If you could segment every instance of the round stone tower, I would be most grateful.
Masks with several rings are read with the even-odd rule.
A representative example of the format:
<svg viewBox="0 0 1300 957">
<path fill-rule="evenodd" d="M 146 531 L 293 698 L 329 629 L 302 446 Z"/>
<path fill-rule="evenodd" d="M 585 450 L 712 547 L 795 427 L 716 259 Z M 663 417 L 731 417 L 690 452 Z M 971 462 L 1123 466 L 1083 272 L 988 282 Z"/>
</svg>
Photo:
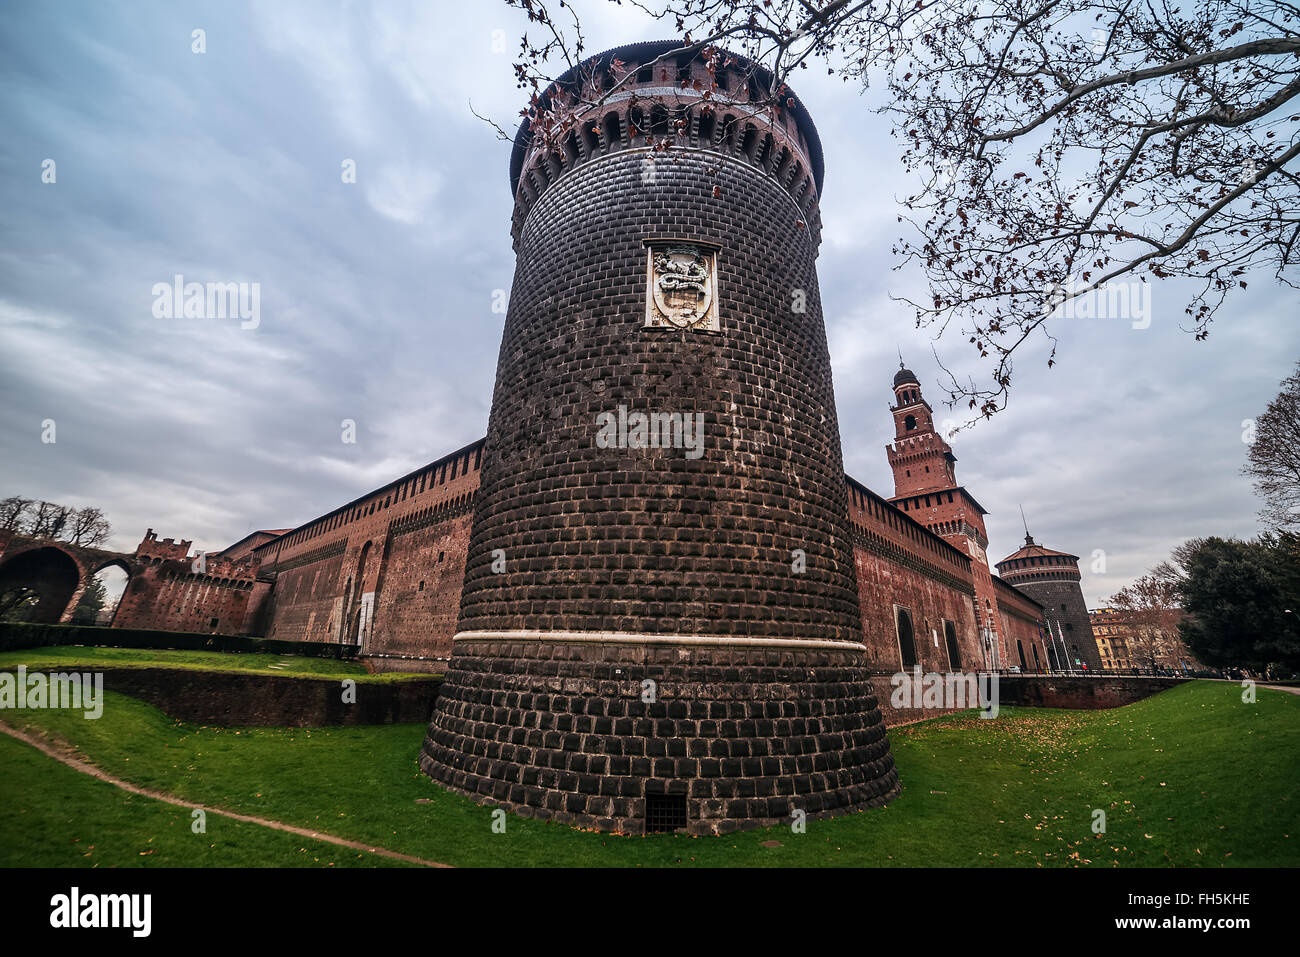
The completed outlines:
<svg viewBox="0 0 1300 957">
<path fill-rule="evenodd" d="M 680 43 L 631 44 L 599 55 L 559 79 L 543 99 L 571 96 L 579 123 L 545 148 L 525 120 L 516 137 L 511 169 L 517 266 L 500 352 L 454 652 L 421 755 L 421 768 L 452 790 L 526 814 L 629 833 L 679 829 L 706 834 L 880 806 L 898 791 L 897 775 L 864 661 L 840 442 L 816 274 L 822 158 L 814 123 L 791 92 L 778 112 L 750 103 L 767 74 L 735 55 L 712 75 L 698 52 L 665 59 Z M 610 93 L 612 72 L 634 71 L 634 83 Z"/>
<path fill-rule="evenodd" d="M 1078 556 L 1046 548 L 1035 541 L 1027 532 L 1024 545 L 996 565 L 1001 578 L 1043 605 L 1043 617 L 1050 632 L 1045 643 L 1048 648 L 1049 664 L 1062 670 L 1083 670 L 1102 673 L 1099 649 L 1093 635 L 1091 620 L 1082 590 Z"/>
</svg>

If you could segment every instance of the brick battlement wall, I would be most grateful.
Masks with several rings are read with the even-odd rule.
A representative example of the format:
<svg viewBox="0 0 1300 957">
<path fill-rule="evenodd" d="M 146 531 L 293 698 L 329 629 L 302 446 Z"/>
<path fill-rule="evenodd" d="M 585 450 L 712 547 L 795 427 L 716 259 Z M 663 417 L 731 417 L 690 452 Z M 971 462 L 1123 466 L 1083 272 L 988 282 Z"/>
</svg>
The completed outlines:
<svg viewBox="0 0 1300 957">
<path fill-rule="evenodd" d="M 809 142 L 811 122 L 800 100 L 788 90 L 787 108 L 778 113 L 762 106 L 763 75 L 722 68 L 712 76 L 699 56 L 689 55 L 668 62 L 635 64 L 640 67 L 594 115 L 589 113 L 564 140 L 559 151 L 549 151 L 540 143 L 517 143 L 511 171 L 515 200 L 511 231 L 518 249 L 527 218 L 544 193 L 578 166 L 606 158 L 623 150 L 646 150 L 652 142 L 670 144 L 663 165 L 672 163 L 667 157 L 691 148 L 727 156 L 760 169 L 783 188 L 798 210 L 815 248 L 820 242 L 821 218 L 818 202 L 822 174 L 820 145 Z M 587 99 L 598 100 L 611 82 L 612 61 L 591 62 L 578 83 Z"/>
<path fill-rule="evenodd" d="M 848 478 L 850 519 L 854 532 L 855 560 L 864 637 L 869 669 L 888 672 L 903 667 L 897 627 L 896 608 L 906 609 L 915 627 L 915 648 L 920 666 L 927 671 L 975 666 L 981 662 L 973 603 L 974 589 L 970 557 L 930 532 L 874 492 Z M 960 661 L 950 663 L 943 622 L 951 622 L 956 635 Z"/>
<path fill-rule="evenodd" d="M 1055 665 L 1055 654 L 1051 652 L 1040 624 L 1043 613 L 1042 605 L 994 574 L 991 578 L 994 589 L 999 618 L 1000 631 L 1009 650 L 1004 665 L 1019 665 L 1027 672 L 1044 672 Z M 1025 658 L 1022 666 L 1020 657 L 1022 652 Z"/>
<path fill-rule="evenodd" d="M 269 637 L 315 641 L 338 641 L 336 609 L 347 586 L 346 566 L 356 564 L 365 541 L 381 541 L 387 556 L 365 654 L 378 658 L 378 667 L 405 670 L 419 665 L 401 660 L 447 658 L 459 607 L 465 556 L 470 538 L 470 511 L 478 486 L 480 441 L 465 449 L 378 489 L 258 550 L 262 575 L 274 574 L 276 586 L 264 633 Z M 918 628 L 917 652 L 923 668 L 945 670 L 950 666 L 943 636 L 943 620 L 954 623 L 964 668 L 982 665 L 974 614 L 971 558 L 850 476 L 845 476 L 865 645 L 871 670 L 893 670 L 901 667 L 893 606 L 908 608 Z M 1032 599 L 1003 585 L 1015 616 L 1031 619 L 1021 625 L 1005 624 L 1003 630 L 1026 639 L 1037 636 Z M 465 463 L 453 471 L 452 462 L 458 457 Z"/>
<path fill-rule="evenodd" d="M 193 541 L 183 540 L 178 543 L 169 537 L 159 542 L 153 529 L 148 529 L 144 538 L 136 550 L 136 556 L 141 559 L 182 560 L 186 558 Z"/>
<path fill-rule="evenodd" d="M 268 590 L 256 582 L 256 569 L 252 563 L 205 556 L 200 564 L 188 555 L 191 541 L 158 540 L 150 528 L 135 552 L 136 561 L 112 622 L 114 628 L 240 635 L 249 633 L 250 619 Z"/>
<path fill-rule="evenodd" d="M 460 600 L 471 511 L 479 482 L 482 439 L 371 492 L 256 549 L 263 576 L 275 582 L 265 615 L 266 636 L 298 640 L 359 643 L 365 656 L 448 658 Z"/>
</svg>

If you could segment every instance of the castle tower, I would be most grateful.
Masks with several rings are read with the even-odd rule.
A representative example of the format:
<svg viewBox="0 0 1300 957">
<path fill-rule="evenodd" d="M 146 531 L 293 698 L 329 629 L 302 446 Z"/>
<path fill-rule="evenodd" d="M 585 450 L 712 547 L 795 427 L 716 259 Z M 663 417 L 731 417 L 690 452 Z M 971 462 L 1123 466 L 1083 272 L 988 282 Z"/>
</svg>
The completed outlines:
<svg viewBox="0 0 1300 957">
<path fill-rule="evenodd" d="M 1102 668 L 1098 646 L 1093 636 L 1091 620 L 1080 584 L 1081 576 L 1078 565 L 1078 556 L 1046 548 L 1038 543 L 1026 532 L 1025 544 L 1018 550 L 997 563 L 998 575 L 1045 606 L 1043 613 L 1050 636 L 1047 642 L 1049 658 L 1055 666 L 1065 670 L 1085 670 L 1101 674 Z"/>
<path fill-rule="evenodd" d="M 933 532 L 971 556 L 975 590 L 976 614 L 983 657 L 980 667 L 996 669 L 1008 667 L 1016 662 L 1008 649 L 1009 638 L 1003 635 L 987 552 L 988 541 L 984 518 L 986 511 L 956 479 L 956 458 L 948 442 L 934 430 L 933 410 L 923 396 L 917 375 L 901 365 L 893 380 L 895 404 L 890 407 L 896 429 L 894 444 L 885 448 L 894 477 L 895 493 L 890 501 Z"/>
<path fill-rule="evenodd" d="M 624 832 L 677 829 L 708 834 L 882 805 L 897 792 L 897 776 L 864 661 L 841 450 L 816 273 L 823 155 L 812 119 L 791 92 L 776 115 L 749 102 L 768 75 L 738 56 L 711 74 L 698 53 L 656 63 L 678 42 L 632 44 L 599 55 L 562 77 L 541 100 L 569 96 L 579 121 L 544 147 L 526 120 L 517 134 L 511 168 L 517 265 L 502 342 L 453 655 L 421 756 L 423 770 L 451 789 L 522 813 Z M 611 70 L 635 73 L 633 85 L 611 92 Z"/>
</svg>

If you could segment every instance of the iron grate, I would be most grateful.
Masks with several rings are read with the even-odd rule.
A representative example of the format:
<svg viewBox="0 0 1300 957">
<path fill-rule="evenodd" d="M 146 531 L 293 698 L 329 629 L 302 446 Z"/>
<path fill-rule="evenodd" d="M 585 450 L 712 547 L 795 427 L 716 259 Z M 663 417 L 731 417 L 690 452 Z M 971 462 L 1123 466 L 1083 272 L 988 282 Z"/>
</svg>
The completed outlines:
<svg viewBox="0 0 1300 957">
<path fill-rule="evenodd" d="M 664 795 L 647 794 L 645 820 L 647 833 L 668 832 L 685 828 L 687 824 L 686 795 Z"/>
</svg>

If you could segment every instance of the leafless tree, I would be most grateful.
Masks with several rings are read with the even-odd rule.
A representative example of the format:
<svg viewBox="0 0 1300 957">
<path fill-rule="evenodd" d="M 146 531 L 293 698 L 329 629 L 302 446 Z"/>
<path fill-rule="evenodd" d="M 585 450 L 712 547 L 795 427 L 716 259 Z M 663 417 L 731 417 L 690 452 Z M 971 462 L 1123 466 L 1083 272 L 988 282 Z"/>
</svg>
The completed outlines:
<svg viewBox="0 0 1300 957">
<path fill-rule="evenodd" d="M 1265 524 L 1277 530 L 1288 531 L 1300 530 L 1300 363 L 1292 375 L 1283 381 L 1281 390 L 1255 422 L 1253 441 L 1249 446 L 1244 473 L 1254 478 L 1255 488 L 1265 504 L 1259 515 Z"/>
<path fill-rule="evenodd" d="M 33 501 L 19 496 L 10 496 L 0 501 L 0 530 L 9 531 L 21 534 L 26 526 Z"/>
<path fill-rule="evenodd" d="M 1153 670 L 1163 666 L 1177 667 L 1179 660 L 1190 657 L 1179 636 L 1178 625 L 1183 616 L 1177 579 L 1166 573 L 1163 567 L 1141 577 L 1112 596 L 1110 604 L 1119 613 L 1126 628 L 1129 644 L 1135 658 L 1141 656 Z"/>
<path fill-rule="evenodd" d="M 881 77 L 904 164 L 924 185 L 904 199 L 899 219 L 908 229 L 894 248 L 901 264 L 918 266 L 928 280 L 929 297 L 910 301 L 918 323 L 941 340 L 964 339 L 981 360 L 979 377 L 950 377 L 948 401 L 988 417 L 1006 406 L 1016 357 L 1031 342 L 1042 345 L 1047 365 L 1055 362 L 1057 325 L 1071 316 L 1115 310 L 1121 319 L 1150 281 L 1179 278 L 1187 332 L 1203 339 L 1223 302 L 1260 272 L 1293 289 L 1300 248 L 1300 115 L 1300 7 L 1283 0 L 840 0 L 667 0 L 638 4 L 683 37 L 683 50 L 730 48 L 767 66 L 766 103 L 779 110 L 791 75 L 814 64 L 860 85 Z M 506 0 L 529 16 L 515 68 L 519 85 L 533 93 L 527 114 L 545 143 L 571 130 L 575 105 L 608 96 L 628 77 L 617 75 L 551 101 L 541 95 L 552 74 L 582 61 L 582 33 L 571 2 L 555 2 L 564 19 L 556 21 L 544 0 Z"/>
<path fill-rule="evenodd" d="M 66 540 L 72 544 L 87 547 L 99 547 L 106 541 L 111 531 L 111 526 L 100 509 L 90 506 L 73 511 L 67 527 Z"/>
<path fill-rule="evenodd" d="M 71 507 L 42 500 L 36 503 L 33 507 L 29 521 L 24 533 L 34 538 L 57 540 L 62 538 L 74 511 Z"/>
</svg>

